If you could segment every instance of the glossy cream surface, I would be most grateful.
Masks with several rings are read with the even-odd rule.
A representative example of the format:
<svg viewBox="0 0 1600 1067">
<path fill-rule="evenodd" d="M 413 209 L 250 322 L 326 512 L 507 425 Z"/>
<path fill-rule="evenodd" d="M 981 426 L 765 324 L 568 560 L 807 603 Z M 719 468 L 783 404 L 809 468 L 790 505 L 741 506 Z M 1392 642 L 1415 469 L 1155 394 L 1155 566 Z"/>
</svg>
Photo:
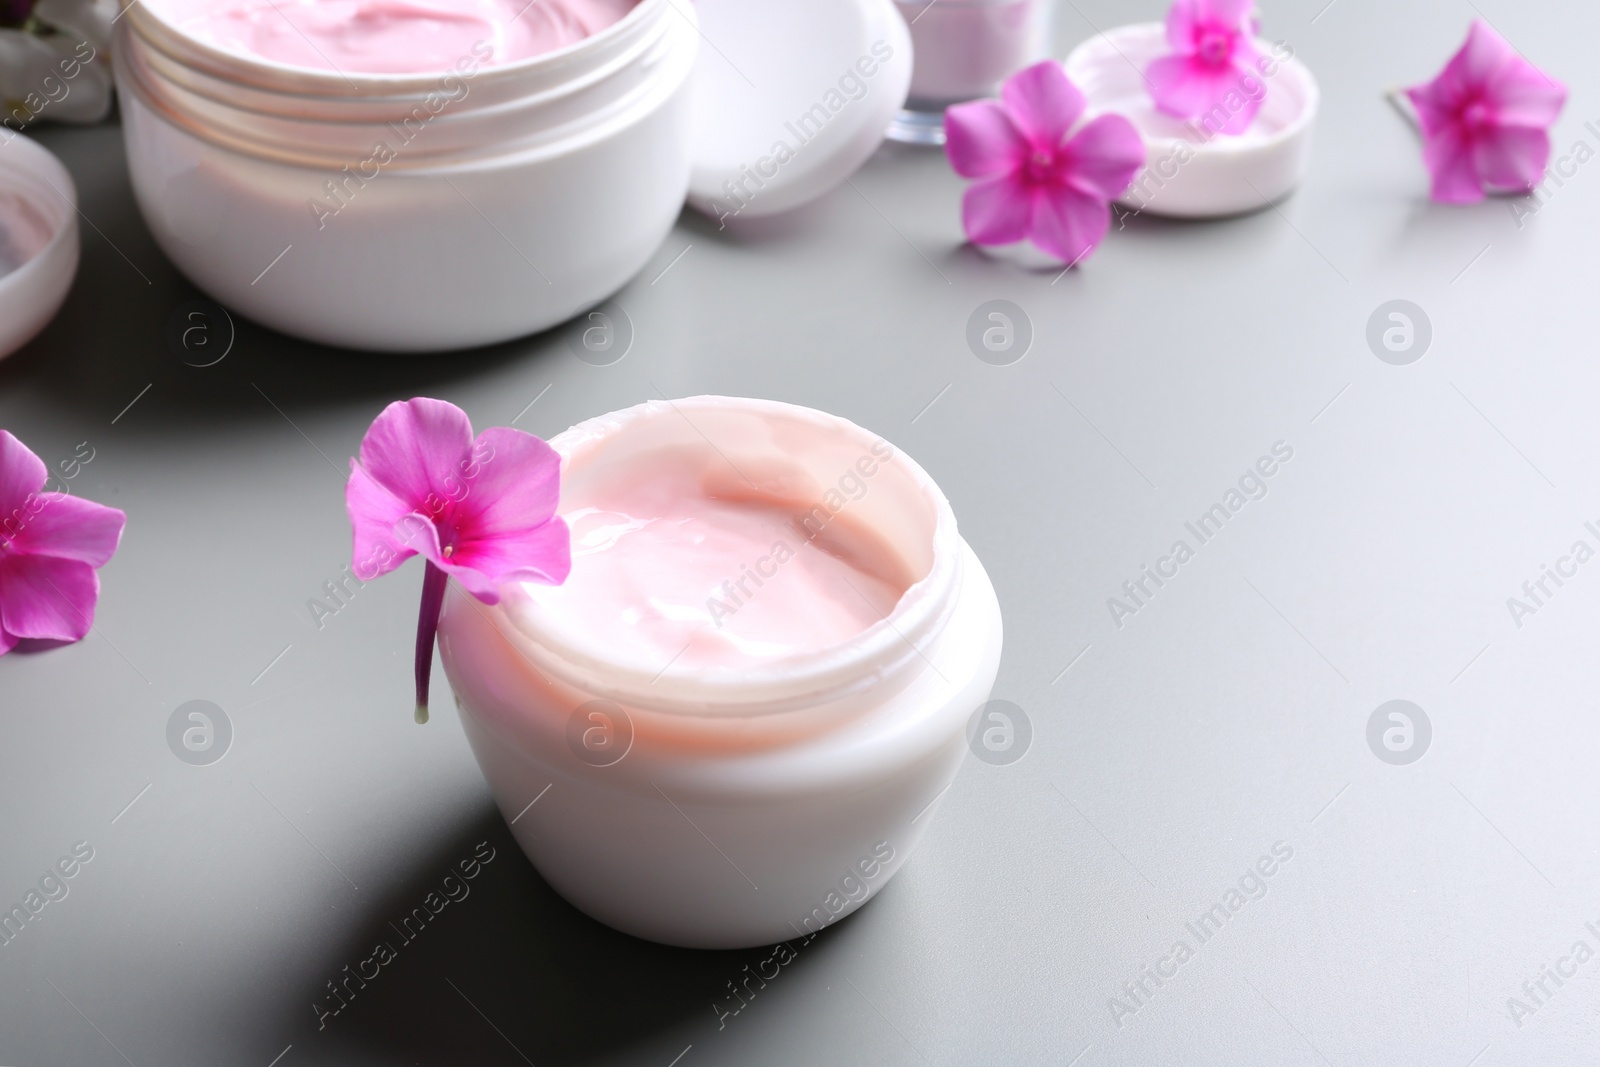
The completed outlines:
<svg viewBox="0 0 1600 1067">
<path fill-rule="evenodd" d="M 216 46 L 299 67 L 350 73 L 399 74 L 445 72 L 463 63 L 495 65 L 529 58 L 575 43 L 621 20 L 637 0 L 218 0 L 208 3 L 181 0 L 161 6 L 182 29 Z"/>
<path fill-rule="evenodd" d="M 882 537 L 851 514 L 847 503 L 836 513 L 812 500 L 746 484 L 715 456 L 686 449 L 638 468 L 636 477 L 612 480 L 563 513 L 572 530 L 573 566 L 568 580 L 559 587 L 528 585 L 529 605 L 546 628 L 567 634 L 625 660 L 665 667 L 733 666 L 821 650 L 845 643 L 889 614 L 915 579 L 906 561 Z"/>
</svg>

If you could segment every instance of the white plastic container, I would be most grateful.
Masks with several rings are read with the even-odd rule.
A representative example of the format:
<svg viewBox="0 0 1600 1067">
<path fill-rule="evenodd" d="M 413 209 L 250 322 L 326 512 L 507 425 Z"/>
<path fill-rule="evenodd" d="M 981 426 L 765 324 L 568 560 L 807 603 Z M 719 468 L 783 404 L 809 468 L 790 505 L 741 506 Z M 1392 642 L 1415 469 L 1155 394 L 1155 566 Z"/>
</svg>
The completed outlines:
<svg viewBox="0 0 1600 1067">
<path fill-rule="evenodd" d="M 559 323 L 615 292 L 653 256 L 684 204 L 694 171 L 709 210 L 728 181 L 754 188 L 747 176 L 808 107 L 822 102 L 820 131 L 770 174 L 748 213 L 785 208 L 839 184 L 875 146 L 910 77 L 910 47 L 889 0 L 773 0 L 773 12 L 813 26 L 819 46 L 793 51 L 748 17 L 742 0 L 643 0 L 619 22 L 560 50 L 495 67 L 469 54 L 441 75 L 384 75 L 303 69 L 216 47 L 181 29 L 185 0 L 144 0 L 128 7 L 118 26 L 116 71 L 130 171 L 139 205 L 161 248 L 196 285 L 225 305 L 286 333 L 329 344 L 393 351 L 439 350 L 500 342 Z M 760 73 L 769 91 L 696 92 L 697 55 Z M 857 53 L 869 55 L 875 32 L 893 56 L 870 80 L 849 73 Z M 863 82 L 862 103 L 836 88 L 841 77 Z M 701 49 L 701 18 L 717 49 Z"/>
<path fill-rule="evenodd" d="M 349 75 L 295 68 L 218 49 L 174 28 L 156 2 L 133 4 L 121 21 L 116 67 L 130 171 L 137 200 L 160 246 L 183 272 L 217 301 L 282 331 L 329 344 L 400 351 L 456 348 L 504 340 L 557 323 L 610 294 L 652 255 L 681 209 L 689 175 L 689 80 L 698 41 L 695 25 L 664 0 L 645 0 L 622 22 L 562 50 L 496 68 L 465 61 L 463 69 L 433 75 Z"/>
<path fill-rule="evenodd" d="M 75 186 L 67 170 L 52 153 L 25 136 L 0 130 L 0 230 L 0 282 L 0 358 L 8 356 L 37 335 L 53 318 L 70 289 L 79 263 L 80 243 Z"/>
<path fill-rule="evenodd" d="M 1184 121 L 1157 110 L 1142 73 L 1152 60 L 1171 51 L 1162 23 L 1146 23 L 1118 27 L 1088 39 L 1073 50 L 1065 62 L 1066 74 L 1087 98 L 1086 118 L 1113 111 L 1134 123 L 1146 145 L 1147 161 L 1117 204 L 1137 213 L 1189 218 L 1221 217 L 1261 209 L 1292 192 L 1308 170 L 1312 135 L 1319 99 L 1318 86 L 1308 67 L 1296 60 L 1288 46 L 1257 39 L 1254 44 L 1263 59 L 1253 74 L 1266 91 L 1259 112 L 1245 132 L 1237 136 L 1218 133 L 1202 119 Z"/>
<path fill-rule="evenodd" d="M 549 883 L 579 909 L 614 928 L 662 943 L 703 948 L 746 947 L 786 940 L 833 923 L 879 891 L 914 849 L 967 752 L 967 723 L 988 697 L 998 667 L 1002 635 L 999 605 L 981 564 L 960 537 L 948 503 L 923 470 L 897 450 L 880 463 L 882 440 L 843 419 L 769 401 L 701 397 L 637 407 L 582 423 L 551 441 L 563 457 L 562 512 L 584 506 L 586 482 L 649 463 L 659 449 L 717 449 L 734 467 L 786 486 L 834 486 L 844 472 L 873 468 L 869 489 L 848 507 L 903 555 L 919 575 L 887 617 L 842 645 L 785 659 L 710 669 L 628 661 L 609 647 L 541 624 L 534 586 L 487 608 L 452 584 L 439 627 L 440 651 L 474 751 L 517 841 Z"/>
</svg>

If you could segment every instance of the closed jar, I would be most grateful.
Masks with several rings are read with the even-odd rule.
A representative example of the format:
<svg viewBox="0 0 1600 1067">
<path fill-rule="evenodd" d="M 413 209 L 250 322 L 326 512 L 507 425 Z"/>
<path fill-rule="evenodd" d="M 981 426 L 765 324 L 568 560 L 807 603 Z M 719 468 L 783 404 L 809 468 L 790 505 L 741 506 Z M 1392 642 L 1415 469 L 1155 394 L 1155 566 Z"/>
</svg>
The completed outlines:
<svg viewBox="0 0 1600 1067">
<path fill-rule="evenodd" d="M 620 21 L 567 47 L 503 65 L 484 64 L 486 51 L 475 46 L 438 74 L 381 74 L 312 70 L 216 47 L 180 28 L 186 0 L 148 0 L 128 6 L 118 25 L 116 73 L 130 174 L 137 202 L 160 247 L 199 289 L 256 321 L 307 340 L 362 349 L 408 352 L 486 345 L 545 329 L 606 298 L 642 268 L 667 234 L 683 204 L 690 171 L 690 75 L 699 43 L 692 4 L 643 0 Z"/>
<path fill-rule="evenodd" d="M 451 585 L 439 627 L 439 647 L 472 749 L 519 844 L 549 884 L 580 910 L 619 930 L 658 942 L 700 948 L 746 947 L 788 940 L 830 925 L 878 893 L 912 853 L 963 762 L 970 716 L 988 698 L 998 667 L 1003 636 L 998 601 L 983 567 L 959 534 L 949 504 L 924 470 L 888 443 L 845 420 L 792 405 L 719 396 L 645 404 L 583 423 L 552 440 L 563 461 L 560 511 L 574 527 L 573 592 L 596 557 L 583 555 L 583 519 L 620 479 L 672 479 L 672 463 L 705 471 L 700 485 L 710 497 L 760 499 L 793 518 L 766 553 L 726 559 L 727 582 L 706 582 L 707 610 L 684 623 L 719 651 L 645 652 L 632 634 L 570 623 L 549 586 L 513 585 L 490 607 Z M 802 565 L 776 546 L 790 541 L 799 554 L 847 527 L 867 534 L 905 569 L 904 590 L 843 639 L 774 654 L 753 640 L 729 653 L 717 635 L 723 609 L 773 613 L 806 610 L 786 584 Z M 646 569 L 644 599 L 655 600 Z"/>
</svg>

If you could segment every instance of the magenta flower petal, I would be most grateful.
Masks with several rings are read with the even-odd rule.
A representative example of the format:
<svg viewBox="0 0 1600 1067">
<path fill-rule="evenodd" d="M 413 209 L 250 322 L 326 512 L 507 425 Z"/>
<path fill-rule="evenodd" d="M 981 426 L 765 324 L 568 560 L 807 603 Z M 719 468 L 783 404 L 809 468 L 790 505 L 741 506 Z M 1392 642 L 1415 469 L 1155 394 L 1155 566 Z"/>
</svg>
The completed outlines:
<svg viewBox="0 0 1600 1067">
<path fill-rule="evenodd" d="M 515 532 L 503 532 L 501 536 L 465 541 L 455 553 L 450 574 L 484 603 L 498 603 L 499 588 L 513 581 L 532 581 L 555 585 L 564 582 L 570 571 L 570 532 L 563 519 L 557 517 Z"/>
<path fill-rule="evenodd" d="M 1424 159 L 1431 175 L 1431 198 L 1438 202 L 1463 204 L 1480 202 L 1485 196 L 1482 182 L 1475 168 L 1471 145 L 1451 129 L 1446 128 L 1440 135 L 1428 140 L 1424 147 Z"/>
<path fill-rule="evenodd" d="M 1543 179 L 1550 155 L 1548 130 L 1566 102 L 1566 88 L 1531 65 L 1481 19 L 1471 25 L 1465 43 L 1431 82 L 1405 90 L 1417 113 L 1423 137 L 1423 159 L 1430 173 L 1432 199 L 1449 203 L 1470 203 L 1482 200 L 1486 192 L 1527 192 Z"/>
<path fill-rule="evenodd" d="M 1085 97 L 1069 80 L 1061 64 L 1052 60 L 1044 60 L 1015 74 L 1002 85 L 1001 100 L 1006 112 L 1035 148 L 1049 150 L 1060 144 L 1068 131 L 1084 112 L 1086 105 Z"/>
<path fill-rule="evenodd" d="M 8 431 L 0 430 L 0 522 L 28 504 L 29 497 L 43 488 L 48 475 L 45 465 L 37 456 Z"/>
<path fill-rule="evenodd" d="M 410 530 L 404 521 L 414 510 L 370 475 L 352 459 L 350 476 L 346 490 L 346 502 L 353 529 L 353 571 L 360 580 L 366 581 L 394 570 L 419 549 L 401 539 Z"/>
<path fill-rule="evenodd" d="M 1193 50 L 1196 26 L 1201 23 L 1203 17 L 1200 8 L 1200 0 L 1174 0 L 1168 10 L 1165 22 L 1165 34 L 1168 44 L 1178 53 L 1185 56 Z"/>
<path fill-rule="evenodd" d="M 12 546 L 18 553 L 76 560 L 97 568 L 106 564 L 117 550 L 127 517 L 121 510 L 65 494 L 52 492 L 38 495 L 37 504 L 42 505 L 10 538 Z M 6 535 L 5 528 L 0 524 L 0 539 Z"/>
<path fill-rule="evenodd" d="M 475 449 L 479 470 L 461 507 L 475 527 L 479 538 L 496 536 L 503 531 L 521 530 L 553 518 L 558 503 L 561 459 L 552 447 L 536 436 L 514 428 L 488 428 L 476 439 Z"/>
<path fill-rule="evenodd" d="M 1246 79 L 1255 77 L 1247 70 L 1231 66 L 1211 67 L 1180 56 L 1164 56 L 1152 61 L 1144 70 L 1153 100 L 1161 112 L 1185 119 L 1197 119 L 1222 133 L 1233 135 L 1244 132 L 1259 111 L 1265 97 L 1261 82 L 1256 78 L 1253 94 L 1247 87 Z M 1222 121 L 1219 129 L 1216 120 L 1220 117 Z"/>
<path fill-rule="evenodd" d="M 965 191 L 962 204 L 963 226 L 969 238 L 977 244 L 988 245 L 1010 244 L 1029 237 L 1033 209 L 1030 188 L 1011 174 L 975 183 Z"/>
<path fill-rule="evenodd" d="M 1073 162 L 1069 180 L 1081 190 L 1110 201 L 1124 193 L 1146 159 L 1146 151 L 1143 141 L 1133 124 L 1119 115 L 1105 114 L 1087 123 L 1067 142 L 1066 149 Z"/>
<path fill-rule="evenodd" d="M 1454 116 L 1454 102 L 1443 96 L 1432 83 L 1403 90 L 1415 109 L 1422 134 L 1426 138 L 1449 126 Z"/>
<path fill-rule="evenodd" d="M 1100 242 L 1108 231 L 1110 219 L 1105 201 L 1075 189 L 1065 189 L 1057 196 L 1037 196 L 1034 201 L 1030 235 L 1035 245 L 1069 263 L 1076 262 L 1087 256 Z"/>
<path fill-rule="evenodd" d="M 1473 94 L 1477 89 L 1488 83 L 1501 68 L 1520 59 L 1514 48 L 1485 22 L 1479 18 L 1470 25 L 1467 38 L 1460 50 L 1450 59 L 1435 81 L 1441 91 L 1457 99 Z"/>
<path fill-rule="evenodd" d="M 1491 78 L 1490 90 L 1495 100 L 1498 120 L 1503 124 L 1547 128 L 1555 122 L 1565 104 L 1568 92 L 1564 84 L 1552 79 L 1518 57 L 1518 61 L 1508 63 Z"/>
<path fill-rule="evenodd" d="M 1256 6 L 1255 0 L 1208 0 L 1201 5 L 1208 9 L 1212 18 L 1225 24 L 1242 26 L 1247 22 Z"/>
<path fill-rule="evenodd" d="M 106 563 L 116 551 L 125 522 L 124 512 L 59 492 L 41 493 L 48 474 L 42 461 L 10 433 L 0 430 L 0 655 L 12 650 L 19 639 L 80 640 L 90 629 L 100 588 L 95 568 Z"/>
<path fill-rule="evenodd" d="M 999 102 L 994 100 L 979 100 L 950 107 L 945 114 L 946 153 L 956 173 L 966 178 L 980 178 L 1011 171 L 1019 158 L 1025 156 L 1029 150 L 1027 140 Z"/>
<path fill-rule="evenodd" d="M 1525 192 L 1531 190 L 1544 175 L 1551 151 L 1550 137 L 1543 129 L 1520 126 L 1506 126 L 1482 131 L 1472 146 L 1473 165 L 1486 186 L 1503 191 Z"/>
<path fill-rule="evenodd" d="M 459 490 L 459 466 L 468 459 L 473 440 L 470 422 L 460 407 L 430 398 L 417 398 L 409 401 L 391 403 L 371 425 L 360 446 L 360 463 L 374 480 L 414 508 L 421 508 L 432 498 L 444 502 Z"/>
<path fill-rule="evenodd" d="M 87 634 L 92 624 L 99 588 L 98 578 L 93 567 L 81 561 L 8 552 L 0 556 L 0 625 L 6 632 L 19 638 L 77 641 Z"/>
<path fill-rule="evenodd" d="M 1187 55 L 1165 55 L 1152 60 L 1145 69 L 1144 74 L 1153 99 L 1161 111 L 1183 117 L 1188 117 L 1202 113 L 1217 94 L 1211 79 L 1202 68 L 1198 70 Z"/>
</svg>

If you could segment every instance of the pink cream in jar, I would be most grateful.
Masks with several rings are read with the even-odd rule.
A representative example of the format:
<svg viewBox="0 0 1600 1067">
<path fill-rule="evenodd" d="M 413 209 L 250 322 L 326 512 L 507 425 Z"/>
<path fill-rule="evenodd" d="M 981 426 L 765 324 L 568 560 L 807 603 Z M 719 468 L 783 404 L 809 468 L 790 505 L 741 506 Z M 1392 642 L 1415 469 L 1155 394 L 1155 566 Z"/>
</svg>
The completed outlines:
<svg viewBox="0 0 1600 1067">
<path fill-rule="evenodd" d="M 227 50 L 254 55 L 286 65 L 311 69 L 378 74 L 443 73 L 464 56 L 475 55 L 492 65 L 514 62 L 568 46 L 616 23 L 630 11 L 636 0 L 273 0 L 223 0 L 219 3 L 196 4 L 177 23 L 197 38 Z"/>
<path fill-rule="evenodd" d="M 830 925 L 879 891 L 915 847 L 966 754 L 968 719 L 988 697 L 1001 655 L 1001 621 L 996 597 L 980 563 L 960 537 L 947 501 L 925 472 L 890 443 L 842 419 L 793 405 L 721 396 L 644 404 L 578 425 L 551 441 L 563 458 L 561 512 L 573 529 L 573 571 L 564 586 L 513 586 L 490 608 L 452 587 L 439 628 L 441 652 L 472 748 L 519 843 L 549 883 L 582 911 L 625 932 L 669 944 L 724 948 L 770 944 Z"/>
<path fill-rule="evenodd" d="M 116 21 L 116 75 L 130 179 L 141 212 L 163 252 L 194 284 L 218 302 L 265 325 L 316 343 L 394 352 L 437 351 L 496 343 L 547 328 L 607 298 L 648 263 L 680 215 L 690 180 L 693 143 L 691 80 L 700 41 L 693 7 L 678 0 L 545 0 L 520 8 L 528 0 L 138 0 Z"/>
</svg>

